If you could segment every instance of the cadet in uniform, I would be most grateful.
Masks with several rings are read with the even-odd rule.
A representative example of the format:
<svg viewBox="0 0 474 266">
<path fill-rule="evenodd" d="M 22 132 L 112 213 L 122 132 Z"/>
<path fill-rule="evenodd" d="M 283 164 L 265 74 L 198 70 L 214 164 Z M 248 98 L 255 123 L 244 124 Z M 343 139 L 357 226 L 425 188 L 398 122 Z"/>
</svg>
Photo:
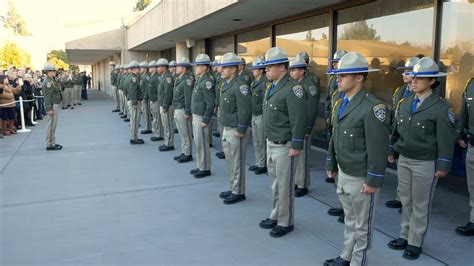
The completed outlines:
<svg viewBox="0 0 474 266">
<path fill-rule="evenodd" d="M 417 259 L 422 251 L 423 240 L 427 231 L 429 214 L 432 200 L 438 178 L 445 177 L 451 168 L 454 148 L 454 126 L 455 118 L 450 104 L 433 92 L 431 87 L 436 81 L 437 77 L 444 77 L 446 73 L 439 72 L 439 66 L 430 58 L 424 56 L 414 67 L 412 72 L 404 73 L 413 77 L 412 89 L 415 94 L 399 102 L 395 115 L 396 123 L 392 133 L 393 155 L 388 158 L 390 162 L 399 156 L 398 163 L 398 180 L 399 194 L 402 205 L 401 228 L 399 238 L 389 242 L 388 246 L 393 249 L 400 250 L 405 249 L 403 257 L 407 259 Z"/>
<path fill-rule="evenodd" d="M 74 88 L 73 76 L 67 72 L 63 72 L 59 80 L 60 80 L 60 84 L 64 87 L 64 90 L 62 95 L 63 107 L 62 109 L 68 109 L 69 107 L 74 110 L 72 99 Z"/>
<path fill-rule="evenodd" d="M 391 124 L 391 128 L 393 128 L 395 120 L 394 118 L 395 112 L 396 106 L 397 108 L 399 102 L 403 99 L 405 99 L 413 94 L 411 87 L 411 84 L 413 77 L 409 75 L 402 75 L 405 84 L 402 86 L 397 88 L 393 94 L 392 101 Z M 412 71 L 414 66 L 420 59 L 416 57 L 411 57 L 413 58 L 408 59 L 403 67 L 399 67 L 396 69 L 402 70 L 406 73 Z M 397 185 L 397 194 L 395 199 L 387 201 L 385 204 L 388 208 L 396 208 L 401 209 L 399 208 L 403 208 L 399 199 L 399 189 Z M 395 163 L 395 160 L 388 162 Z"/>
<path fill-rule="evenodd" d="M 174 142 L 173 117 L 173 113 L 174 109 L 172 105 L 173 92 L 174 80 L 171 74 L 168 70 L 169 65 L 167 59 L 162 58 L 157 61 L 158 69 L 158 73 L 161 75 L 158 90 L 158 101 L 160 105 L 160 109 L 161 119 L 163 125 L 165 140 L 165 144 L 158 147 L 161 152 L 174 150 Z"/>
<path fill-rule="evenodd" d="M 56 68 L 49 63 L 46 63 L 44 69 L 46 76 L 41 86 L 43 90 L 44 96 L 44 101 L 45 109 L 48 115 L 48 121 L 46 133 L 46 143 L 47 147 L 46 150 L 61 150 L 62 146 L 56 143 L 56 138 L 55 134 L 56 130 L 59 112 L 59 108 L 61 91 L 60 85 L 55 81 L 56 72 Z"/>
<path fill-rule="evenodd" d="M 150 107 L 148 97 L 148 86 L 149 78 L 148 67 L 149 67 L 148 63 L 144 61 L 144 62 L 140 63 L 140 87 L 143 99 L 142 103 L 141 104 L 142 109 L 141 112 L 143 113 L 144 117 L 145 125 L 145 129 L 140 132 L 142 134 L 150 134 L 152 133 L 151 126 L 151 120 Z"/>
<path fill-rule="evenodd" d="M 229 190 L 221 193 L 220 197 L 224 199 L 224 204 L 233 204 L 245 200 L 245 167 L 248 138 L 247 130 L 251 123 L 252 109 L 251 111 L 252 103 L 250 89 L 246 83 L 237 78 L 238 68 L 241 63 L 241 58 L 233 53 L 227 53 L 223 55 L 221 64 L 222 70 L 222 77 L 225 81 L 222 86 L 221 90 L 220 105 L 219 103 L 221 122 L 224 129 L 222 139 L 222 147 L 229 165 L 230 186 Z"/>
<path fill-rule="evenodd" d="M 72 95 L 72 101 L 74 106 L 79 105 L 81 105 L 80 101 L 81 99 L 82 83 L 82 79 L 81 75 L 78 74 L 80 73 L 76 73 L 73 80 L 74 85 L 74 89 Z"/>
<path fill-rule="evenodd" d="M 128 83 L 130 78 L 131 72 L 130 68 L 130 64 L 127 64 L 125 68 L 123 77 L 122 81 L 123 93 L 124 109 L 125 111 L 124 116 L 121 116 L 121 118 L 125 118 L 122 120 L 125 122 L 130 122 L 130 110 L 128 102 Z"/>
<path fill-rule="evenodd" d="M 368 260 L 368 252 L 371 247 L 375 210 L 380 187 L 382 186 L 387 162 L 383 157 L 388 155 L 389 135 L 389 112 L 386 105 L 372 95 L 367 93 L 364 87 L 368 72 L 379 71 L 375 69 L 368 70 L 368 61 L 359 53 L 351 52 L 346 54 L 340 59 L 337 70 L 332 71 L 337 75 L 339 91 L 344 92 L 344 98 L 337 101 L 334 105 L 332 116 L 332 122 L 333 130 L 329 145 L 328 154 L 326 163 L 327 175 L 334 178 L 338 174 L 337 187 L 337 193 L 344 210 L 345 216 L 344 247 L 340 256 L 334 259 L 325 260 L 324 265 L 366 265 Z"/>
<path fill-rule="evenodd" d="M 241 63 L 239 66 L 238 78 L 239 78 L 250 87 L 253 77 L 251 73 L 246 69 L 246 62 L 245 58 L 241 58 Z"/>
<path fill-rule="evenodd" d="M 177 71 L 177 62 L 173 60 L 169 62 L 169 71 L 174 80 L 176 79 L 178 75 L 176 69 Z"/>
<path fill-rule="evenodd" d="M 112 88 L 112 91 L 116 105 L 114 110 L 111 111 L 113 112 L 117 112 L 121 111 L 119 109 L 120 102 L 119 93 L 117 87 L 118 65 L 116 68 L 115 62 L 111 61 L 109 64 L 110 72 L 110 80 Z"/>
<path fill-rule="evenodd" d="M 176 73 L 177 71 L 177 76 L 175 82 L 173 96 L 174 117 L 181 140 L 181 148 L 182 154 L 173 158 L 180 163 L 188 162 L 193 160 L 192 155 L 192 140 L 191 107 L 191 102 L 192 92 L 194 85 L 194 78 L 191 69 L 191 64 L 188 58 L 183 57 L 183 58 L 178 59 Z"/>
<path fill-rule="evenodd" d="M 216 94 L 215 103 L 216 101 L 214 113 L 215 113 L 217 117 L 218 127 L 217 125 L 218 132 L 213 133 L 214 138 L 215 137 L 220 138 L 222 144 L 222 141 L 223 127 L 220 119 L 220 112 L 219 105 L 220 101 L 221 89 L 225 80 L 221 77 L 222 68 L 218 59 L 214 62 L 214 66 L 217 72 L 218 73 L 214 74 L 216 84 L 215 87 L 215 96 Z M 215 156 L 220 159 L 225 159 L 225 154 L 223 151 L 219 151 L 217 152 L 216 152 Z"/>
<path fill-rule="evenodd" d="M 267 161 L 268 173 L 271 179 L 272 185 L 272 209 L 270 217 L 260 222 L 260 227 L 267 229 L 272 229 L 269 234 L 273 237 L 281 237 L 294 230 L 294 173 L 296 165 L 295 159 L 299 156 L 303 146 L 307 123 L 306 98 L 305 92 L 303 87 L 289 77 L 288 70 L 288 57 L 286 52 L 279 47 L 275 47 L 266 52 L 266 72 L 267 78 L 273 82 L 265 94 L 263 114 L 264 127 L 267 137 Z"/>
<path fill-rule="evenodd" d="M 215 102 L 215 93 L 213 80 L 211 79 L 209 71 L 210 59 L 208 55 L 204 54 L 201 54 L 197 56 L 194 64 L 195 66 L 196 81 L 194 85 L 191 103 L 191 106 L 193 130 L 194 139 L 196 147 L 196 152 L 197 168 L 192 170 L 191 173 L 195 178 L 202 178 L 211 175 L 211 167 L 210 148 L 209 137 L 210 131 L 209 124 L 213 114 Z"/>
<path fill-rule="evenodd" d="M 317 116 L 320 94 L 319 81 L 319 77 L 307 73 L 307 63 L 303 56 L 305 54 L 301 54 L 296 56 L 294 60 L 290 62 L 289 69 L 290 67 L 290 76 L 302 85 L 307 95 L 307 118 L 308 118 L 306 134 L 305 133 L 303 153 L 298 157 L 296 167 L 296 182 L 295 197 L 301 197 L 307 194 L 310 185 L 311 137 L 314 124 Z"/>
<path fill-rule="evenodd" d="M 140 122 L 141 107 L 142 97 L 142 92 L 140 88 L 140 80 L 139 73 L 140 69 L 140 65 L 137 61 L 132 61 L 129 66 L 130 72 L 128 81 L 126 81 L 126 89 L 128 97 L 128 102 L 130 117 L 130 144 L 144 144 L 143 140 L 138 138 L 138 130 Z"/>
<path fill-rule="evenodd" d="M 470 205 L 471 209 L 470 214 L 470 218 L 467 224 L 456 228 L 456 232 L 461 235 L 468 236 L 474 236 L 474 132 L 474 111 L 472 107 L 474 96 L 474 78 L 471 78 L 467 83 L 464 92 L 459 120 L 456 128 L 458 143 L 463 149 L 467 148 L 466 161 L 466 166 L 468 190 L 470 197 Z"/>
<path fill-rule="evenodd" d="M 160 81 L 160 76 L 157 72 L 157 67 L 158 65 L 156 61 L 150 61 L 149 66 L 150 78 L 147 84 L 148 89 L 147 90 L 150 103 L 150 110 L 152 118 L 153 118 L 152 123 L 152 130 L 153 136 L 149 139 L 152 141 L 158 141 L 163 140 L 163 125 L 162 127 L 160 112 L 158 100 L 158 89 Z"/>
<path fill-rule="evenodd" d="M 263 116 L 263 100 L 265 95 L 266 89 L 271 86 L 271 82 L 269 82 L 265 75 L 265 62 L 263 58 L 257 57 L 252 64 L 252 72 L 254 79 L 251 83 L 252 107 L 252 139 L 255 156 L 255 164 L 249 167 L 249 171 L 253 171 L 257 175 L 267 173 L 266 156 L 266 145 Z"/>
</svg>

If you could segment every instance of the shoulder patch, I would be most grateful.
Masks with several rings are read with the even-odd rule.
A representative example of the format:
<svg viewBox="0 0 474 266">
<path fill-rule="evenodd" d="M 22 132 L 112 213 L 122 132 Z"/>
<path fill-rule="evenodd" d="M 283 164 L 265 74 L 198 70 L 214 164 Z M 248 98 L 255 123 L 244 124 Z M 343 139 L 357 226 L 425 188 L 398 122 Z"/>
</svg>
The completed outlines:
<svg viewBox="0 0 474 266">
<path fill-rule="evenodd" d="M 206 89 L 211 90 L 212 88 L 212 82 L 208 81 L 205 83 Z"/>
<path fill-rule="evenodd" d="M 167 83 L 171 83 L 172 80 L 171 77 L 167 77 L 166 80 Z"/>
<path fill-rule="evenodd" d="M 48 87 L 46 88 L 51 88 L 52 86 L 52 82 L 50 81 L 48 81 L 46 85 Z"/>
<path fill-rule="evenodd" d="M 374 106 L 373 109 L 374 114 L 377 119 L 382 122 L 385 122 L 386 116 L 386 108 L 385 104 L 378 104 Z"/>
<path fill-rule="evenodd" d="M 191 86 L 192 84 L 192 80 L 191 79 L 187 79 L 186 82 L 188 86 Z"/>
<path fill-rule="evenodd" d="M 245 81 L 249 81 L 250 79 L 248 75 L 244 75 L 244 77 Z"/>
<path fill-rule="evenodd" d="M 316 83 L 320 82 L 319 81 L 318 77 L 314 75 L 313 77 L 313 81 Z"/>
<path fill-rule="evenodd" d="M 292 90 L 296 97 L 301 98 L 303 98 L 304 94 L 304 91 L 302 86 L 300 85 L 295 85 L 297 86 L 293 86 Z"/>
<path fill-rule="evenodd" d="M 315 86 L 311 85 L 308 89 L 311 96 L 315 96 L 317 92 L 317 90 Z"/>
<path fill-rule="evenodd" d="M 137 78 L 135 77 L 133 77 L 131 78 L 132 82 L 136 83 L 137 82 Z"/>
<path fill-rule="evenodd" d="M 248 96 L 249 90 L 249 89 L 247 85 L 243 85 L 239 86 L 239 89 L 242 94 L 246 96 L 247 94 Z"/>
<path fill-rule="evenodd" d="M 452 124 L 453 123 L 454 125 L 455 121 L 455 115 L 453 111 L 454 111 L 454 108 L 449 108 L 448 111 L 448 117 Z"/>
</svg>

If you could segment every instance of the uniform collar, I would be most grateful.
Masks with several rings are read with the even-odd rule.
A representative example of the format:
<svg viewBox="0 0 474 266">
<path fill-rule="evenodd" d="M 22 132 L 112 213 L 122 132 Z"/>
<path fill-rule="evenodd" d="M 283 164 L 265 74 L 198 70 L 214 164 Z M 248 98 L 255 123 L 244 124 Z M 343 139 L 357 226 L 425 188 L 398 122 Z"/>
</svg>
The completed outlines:
<svg viewBox="0 0 474 266">
<path fill-rule="evenodd" d="M 349 102 L 341 115 L 339 119 L 340 120 L 341 120 L 350 113 L 358 106 L 359 106 L 366 95 L 366 93 L 365 89 L 361 89 L 361 90 L 351 97 L 349 98 Z"/>
</svg>

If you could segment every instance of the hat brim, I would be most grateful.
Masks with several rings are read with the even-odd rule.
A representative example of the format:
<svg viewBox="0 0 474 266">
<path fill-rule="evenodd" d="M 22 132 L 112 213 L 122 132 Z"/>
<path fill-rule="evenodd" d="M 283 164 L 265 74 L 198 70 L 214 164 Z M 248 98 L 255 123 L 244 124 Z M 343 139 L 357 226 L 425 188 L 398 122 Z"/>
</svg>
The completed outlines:
<svg viewBox="0 0 474 266">
<path fill-rule="evenodd" d="M 236 66 L 243 65 L 239 62 L 230 62 L 228 63 L 221 63 L 216 66 L 218 66 L 222 67 L 231 66 Z"/>
<path fill-rule="evenodd" d="M 329 72 L 326 72 L 326 74 L 352 74 L 363 73 L 378 72 L 381 70 L 379 69 L 374 69 L 356 70 L 345 70 L 343 69 L 341 70 L 336 69 Z"/>
<path fill-rule="evenodd" d="M 289 69 L 300 68 L 306 68 L 309 66 L 301 64 L 296 64 L 298 65 L 289 66 Z"/>
<path fill-rule="evenodd" d="M 193 63 L 191 64 L 193 65 L 211 65 L 211 62 L 195 62 Z"/>
<path fill-rule="evenodd" d="M 285 58 L 287 59 L 283 59 L 271 60 L 265 62 L 265 66 L 273 65 L 278 64 L 284 64 L 289 62 L 289 59 Z"/>
<path fill-rule="evenodd" d="M 405 76 L 418 77 L 443 77 L 447 76 L 447 73 L 443 72 L 439 72 L 435 74 L 416 74 L 413 72 L 407 72 L 402 74 Z"/>
</svg>

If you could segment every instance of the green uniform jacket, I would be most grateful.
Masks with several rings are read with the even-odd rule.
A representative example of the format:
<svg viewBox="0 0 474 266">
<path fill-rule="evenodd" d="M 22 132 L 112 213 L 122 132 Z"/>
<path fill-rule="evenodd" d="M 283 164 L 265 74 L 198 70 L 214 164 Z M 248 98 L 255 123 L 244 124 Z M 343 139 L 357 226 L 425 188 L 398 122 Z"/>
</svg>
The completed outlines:
<svg viewBox="0 0 474 266">
<path fill-rule="evenodd" d="M 462 105 L 459 117 L 459 120 L 456 129 L 456 139 L 460 140 L 461 139 L 468 140 L 474 144 L 474 109 L 471 107 L 474 103 L 474 78 L 471 78 L 467 83 L 464 92 L 462 100 Z"/>
<path fill-rule="evenodd" d="M 194 85 L 191 103 L 191 110 L 192 114 L 203 116 L 203 122 L 207 124 L 209 123 L 212 116 L 214 112 L 215 100 L 215 89 L 213 80 L 210 78 L 210 74 L 206 73 L 200 77 L 198 77 Z"/>
<path fill-rule="evenodd" d="M 252 98 L 249 86 L 240 79 L 234 78 L 228 82 L 224 82 L 220 99 L 220 121 L 223 126 L 228 127 L 237 128 L 237 132 L 245 134 L 250 124 L 252 116 Z"/>
<path fill-rule="evenodd" d="M 176 78 L 174 87 L 173 96 L 173 105 L 175 109 L 185 109 L 185 115 L 191 115 L 191 101 L 194 84 L 194 79 L 192 73 L 188 72 Z"/>
<path fill-rule="evenodd" d="M 147 84 L 147 92 L 149 100 L 155 102 L 158 100 L 158 88 L 160 80 L 159 79 L 159 74 L 155 72 L 155 73 L 150 74 L 149 78 L 149 82 Z"/>
<path fill-rule="evenodd" d="M 59 84 L 53 78 L 47 77 L 43 80 L 42 87 L 44 94 L 44 103 L 46 111 L 50 111 L 53 109 L 53 105 L 56 104 L 60 104 L 61 98 L 61 88 Z"/>
<path fill-rule="evenodd" d="M 134 104 L 139 101 L 143 101 L 143 97 L 142 92 L 139 85 L 140 81 L 139 74 L 131 73 L 127 83 L 128 84 L 127 89 L 127 94 L 128 100 L 132 101 L 133 105 Z"/>
<path fill-rule="evenodd" d="M 110 75 L 110 79 L 112 87 L 113 86 L 117 86 L 117 78 L 118 74 L 116 72 L 112 71 Z"/>
<path fill-rule="evenodd" d="M 172 103 L 173 93 L 174 80 L 171 73 L 170 72 L 166 72 L 161 76 L 158 91 L 158 99 L 159 105 L 163 107 L 164 110 L 168 110 L 169 106 L 171 106 Z"/>
<path fill-rule="evenodd" d="M 293 149 L 302 150 L 307 124 L 306 97 L 304 89 L 301 85 L 290 78 L 288 74 L 278 82 L 274 88 L 270 91 L 271 83 L 269 87 L 266 91 L 264 102 L 263 116 L 264 120 L 264 129 L 267 135 L 268 140 L 273 142 L 282 141 L 291 141 L 291 146 Z"/>
<path fill-rule="evenodd" d="M 74 87 L 74 83 L 72 79 L 65 79 L 60 81 L 62 86 L 65 88 L 72 88 Z"/>
<path fill-rule="evenodd" d="M 123 92 L 127 100 L 128 99 L 130 98 L 128 96 L 130 83 L 131 81 L 131 76 L 133 75 L 131 72 L 126 74 L 125 73 L 122 85 L 123 89 Z"/>
<path fill-rule="evenodd" d="M 344 173 L 352 176 L 365 177 L 366 184 L 373 187 L 382 187 L 388 155 L 389 135 L 389 111 L 384 103 L 363 89 L 351 99 L 339 118 L 339 112 L 343 99 L 338 100 L 334 105 L 332 113 L 333 128 L 328 150 L 328 155 L 326 163 L 326 169 L 334 172 L 338 171 L 338 165 Z"/>
<path fill-rule="evenodd" d="M 318 112 L 319 103 L 320 97 L 320 83 L 318 77 L 308 72 L 306 72 L 305 78 L 301 82 L 306 92 L 307 96 L 307 115 L 308 121 L 306 134 L 309 135 L 311 134 L 313 129 Z"/>
<path fill-rule="evenodd" d="M 75 75 L 73 78 L 74 85 L 82 85 L 82 77 L 79 75 Z"/>
<path fill-rule="evenodd" d="M 215 92 L 215 99 L 216 105 L 214 106 L 218 107 L 220 102 L 220 98 L 222 85 L 225 81 L 221 76 L 220 74 L 216 73 L 214 73 L 215 81 L 216 79 Z"/>
<path fill-rule="evenodd" d="M 253 74 L 248 71 L 244 69 L 242 73 L 237 75 L 237 78 L 241 80 L 243 82 L 248 86 L 250 87 L 251 83 L 253 80 Z"/>
<path fill-rule="evenodd" d="M 396 109 L 401 100 L 408 97 L 412 95 L 413 93 L 412 91 L 407 91 L 408 90 L 408 88 L 407 84 L 405 84 L 397 88 L 393 94 L 392 101 L 391 123 L 391 128 L 393 128 L 395 120 L 394 117 L 395 117 Z M 405 91 L 406 91 L 408 92 L 405 95 Z"/>
<path fill-rule="evenodd" d="M 123 90 L 122 87 L 122 80 L 123 76 L 120 72 L 117 76 L 117 79 L 116 84 L 117 84 L 117 88 L 121 91 Z"/>
<path fill-rule="evenodd" d="M 330 124 L 331 115 L 333 107 L 333 105 L 332 98 L 335 91 L 337 91 L 338 86 L 337 81 L 336 75 L 330 75 L 327 87 L 327 95 L 325 103 L 325 118 L 327 119 L 329 124 Z"/>
<path fill-rule="evenodd" d="M 147 90 L 149 79 L 149 73 L 145 72 L 140 74 L 140 88 L 143 99 L 144 100 L 148 100 L 148 90 Z"/>
<path fill-rule="evenodd" d="M 251 84 L 252 100 L 252 114 L 257 116 L 258 115 L 262 115 L 263 111 L 263 101 L 267 87 L 271 86 L 271 84 L 265 76 L 261 76 L 259 80 L 253 80 Z"/>
<path fill-rule="evenodd" d="M 436 170 L 448 171 L 451 169 L 454 147 L 455 130 L 453 125 L 455 121 L 450 104 L 433 92 L 418 107 L 416 111 L 412 114 L 412 102 L 415 96 L 413 95 L 400 102 L 397 112 L 395 116 L 396 124 L 392 133 L 391 141 L 393 150 L 393 154 L 396 158 L 400 154 L 411 159 L 422 160 L 436 160 Z"/>
</svg>

